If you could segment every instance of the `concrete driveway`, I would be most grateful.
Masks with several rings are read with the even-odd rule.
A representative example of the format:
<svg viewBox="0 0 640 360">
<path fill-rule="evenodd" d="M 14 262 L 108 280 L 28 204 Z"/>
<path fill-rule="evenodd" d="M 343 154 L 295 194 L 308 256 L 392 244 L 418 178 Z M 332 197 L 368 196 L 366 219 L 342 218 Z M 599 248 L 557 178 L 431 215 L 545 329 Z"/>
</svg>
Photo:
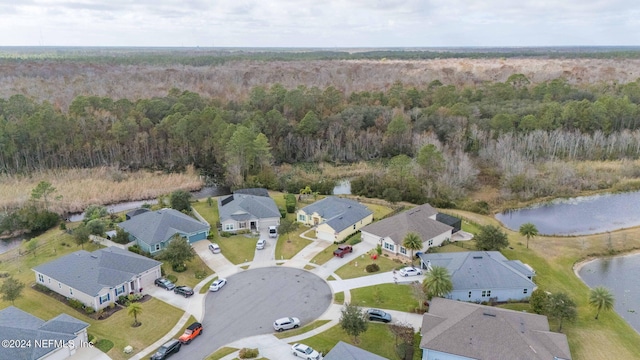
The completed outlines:
<svg viewBox="0 0 640 360">
<path fill-rule="evenodd" d="M 329 285 L 319 277 L 305 270 L 283 267 L 264 267 L 238 273 L 227 278 L 228 284 L 218 292 L 206 294 L 205 303 L 205 315 L 203 321 L 203 334 L 189 345 L 183 346 L 180 352 L 172 356 L 172 360 L 189 359 L 203 359 L 220 347 L 246 337 L 273 333 L 273 321 L 279 318 L 288 316 L 300 318 L 302 326 L 320 317 L 331 305 L 332 295 Z"/>
</svg>

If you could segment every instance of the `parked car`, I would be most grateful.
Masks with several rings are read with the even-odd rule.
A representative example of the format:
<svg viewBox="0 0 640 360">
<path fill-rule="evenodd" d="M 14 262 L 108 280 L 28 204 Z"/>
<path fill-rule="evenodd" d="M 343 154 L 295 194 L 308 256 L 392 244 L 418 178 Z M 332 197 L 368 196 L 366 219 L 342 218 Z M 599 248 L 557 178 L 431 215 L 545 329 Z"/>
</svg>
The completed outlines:
<svg viewBox="0 0 640 360">
<path fill-rule="evenodd" d="M 193 295 L 194 293 L 193 289 L 189 287 L 185 286 L 179 286 L 174 288 L 174 293 L 176 294 L 183 295 L 185 298 Z"/>
<path fill-rule="evenodd" d="M 367 312 L 367 316 L 370 321 L 379 321 L 385 323 L 389 323 L 391 320 L 391 315 L 381 310 L 377 309 L 368 309 Z"/>
<path fill-rule="evenodd" d="M 335 251 L 334 249 L 333 255 L 342 258 L 345 254 L 350 253 L 353 251 L 352 247 L 349 245 L 339 245 L 337 249 Z"/>
<path fill-rule="evenodd" d="M 214 254 L 220 253 L 221 251 L 221 250 L 218 244 L 214 243 L 213 243 L 208 246 L 208 247 L 210 251 Z"/>
<path fill-rule="evenodd" d="M 210 285 L 209 290 L 214 292 L 219 290 L 227 283 L 226 279 L 217 279 Z"/>
<path fill-rule="evenodd" d="M 321 356 L 319 352 L 308 346 L 303 344 L 295 343 L 292 347 L 292 352 L 294 356 L 300 357 L 306 360 L 320 360 Z"/>
<path fill-rule="evenodd" d="M 203 330 L 202 324 L 198 322 L 194 322 L 185 329 L 185 332 L 179 337 L 179 341 L 183 344 L 189 344 L 193 339 L 202 334 Z"/>
<path fill-rule="evenodd" d="M 422 270 L 414 267 L 405 267 L 399 271 L 399 274 L 404 277 L 410 276 L 421 275 L 423 274 Z"/>
<path fill-rule="evenodd" d="M 269 237 L 272 238 L 276 238 L 278 237 L 277 228 L 276 226 L 269 226 Z"/>
<path fill-rule="evenodd" d="M 151 360 L 162 360 L 166 359 L 173 354 L 179 352 L 181 345 L 182 345 L 180 341 L 176 339 L 172 339 L 164 344 L 159 348 L 157 352 L 150 357 Z"/>
<path fill-rule="evenodd" d="M 286 318 L 281 318 L 275 321 L 273 325 L 274 329 L 279 332 L 284 330 L 288 330 L 294 328 L 298 328 L 300 324 L 300 320 L 298 318 L 292 317 L 284 317 Z"/>
<path fill-rule="evenodd" d="M 155 285 L 163 288 L 167 290 L 173 290 L 176 286 L 172 282 L 165 278 L 159 278 L 154 281 Z"/>
<path fill-rule="evenodd" d="M 257 243 L 256 248 L 257 250 L 261 250 L 265 248 L 266 244 L 266 240 L 264 239 L 260 239 Z"/>
</svg>

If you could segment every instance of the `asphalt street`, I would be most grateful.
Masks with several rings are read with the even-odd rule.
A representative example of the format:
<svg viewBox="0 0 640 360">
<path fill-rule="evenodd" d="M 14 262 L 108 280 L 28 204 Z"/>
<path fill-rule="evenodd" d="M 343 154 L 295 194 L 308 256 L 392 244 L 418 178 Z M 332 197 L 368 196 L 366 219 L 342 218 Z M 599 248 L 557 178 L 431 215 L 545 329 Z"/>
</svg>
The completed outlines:
<svg viewBox="0 0 640 360">
<path fill-rule="evenodd" d="M 172 360 L 205 358 L 221 346 L 246 337 L 274 333 L 272 325 L 275 320 L 282 317 L 298 317 L 301 321 L 300 326 L 304 326 L 322 315 L 332 303 L 332 293 L 328 284 L 322 279 L 308 271 L 286 267 L 266 267 L 241 272 L 227 278 L 228 284 L 218 292 L 211 292 L 206 295 L 203 325 L 203 334 L 197 338 L 189 345 L 184 345 L 179 352 L 172 356 Z"/>
</svg>

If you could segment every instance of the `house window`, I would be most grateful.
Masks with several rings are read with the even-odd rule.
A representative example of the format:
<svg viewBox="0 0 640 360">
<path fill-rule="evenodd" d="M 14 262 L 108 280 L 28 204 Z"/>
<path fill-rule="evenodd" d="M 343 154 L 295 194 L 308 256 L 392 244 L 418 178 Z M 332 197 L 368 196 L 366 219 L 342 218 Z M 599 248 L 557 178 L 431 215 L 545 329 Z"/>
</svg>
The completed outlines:
<svg viewBox="0 0 640 360">
<path fill-rule="evenodd" d="M 38 274 L 38 281 L 42 283 L 44 283 L 44 278 L 42 274 Z"/>
<path fill-rule="evenodd" d="M 238 228 L 240 229 L 244 229 L 248 226 L 246 226 L 246 222 L 239 222 L 238 224 Z"/>
<path fill-rule="evenodd" d="M 110 295 L 108 292 L 107 294 L 100 296 L 100 304 L 102 304 L 108 302 L 110 299 Z"/>
<path fill-rule="evenodd" d="M 428 246 L 432 246 L 433 244 L 433 239 L 430 239 L 428 242 Z"/>
<path fill-rule="evenodd" d="M 384 244 L 384 248 L 390 251 L 394 251 L 394 246 L 393 244 L 385 243 Z"/>
<path fill-rule="evenodd" d="M 302 222 L 305 222 L 306 220 L 306 215 L 301 214 L 298 216 L 298 220 Z"/>
<path fill-rule="evenodd" d="M 70 295 L 73 295 L 73 289 L 71 288 L 69 288 L 69 291 Z"/>
<path fill-rule="evenodd" d="M 121 294 L 125 292 L 125 287 L 123 284 L 120 288 L 116 288 L 115 291 L 115 295 L 118 296 Z"/>
<path fill-rule="evenodd" d="M 490 297 L 491 295 L 491 291 L 489 290 L 483 290 L 482 293 L 482 297 Z"/>
<path fill-rule="evenodd" d="M 161 248 L 161 244 L 159 243 L 157 244 L 155 244 L 155 251 L 159 251 Z"/>
<path fill-rule="evenodd" d="M 471 298 L 472 294 L 472 293 L 470 290 L 468 293 L 468 298 Z"/>
<path fill-rule="evenodd" d="M 354 231 L 356 228 L 356 224 L 354 224 L 353 227 Z"/>
<path fill-rule="evenodd" d="M 234 228 L 233 224 L 225 224 L 225 231 L 229 231 L 234 230 Z"/>
<path fill-rule="evenodd" d="M 528 293 L 528 289 L 525 288 L 523 291 L 523 294 L 527 294 Z"/>
<path fill-rule="evenodd" d="M 404 254 L 406 255 L 407 253 L 406 248 L 401 246 L 400 249 L 400 253 Z"/>
<path fill-rule="evenodd" d="M 59 283 L 59 288 L 61 288 L 61 283 L 59 281 L 58 285 Z"/>
</svg>

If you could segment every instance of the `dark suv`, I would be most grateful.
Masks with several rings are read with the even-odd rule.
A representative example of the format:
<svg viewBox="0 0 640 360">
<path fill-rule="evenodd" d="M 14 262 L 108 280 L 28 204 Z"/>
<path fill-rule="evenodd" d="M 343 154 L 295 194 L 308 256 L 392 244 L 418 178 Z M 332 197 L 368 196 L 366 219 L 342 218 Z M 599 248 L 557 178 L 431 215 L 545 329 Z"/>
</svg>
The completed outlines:
<svg viewBox="0 0 640 360">
<path fill-rule="evenodd" d="M 155 285 L 163 288 L 167 290 L 172 290 L 176 287 L 175 286 L 172 282 L 165 278 L 159 278 L 154 281 Z"/>
<path fill-rule="evenodd" d="M 185 298 L 194 295 L 194 292 L 192 288 L 185 286 L 179 286 L 174 288 L 174 293 L 176 294 L 183 295 Z"/>
<path fill-rule="evenodd" d="M 179 352 L 181 345 L 182 345 L 180 341 L 176 339 L 172 339 L 160 347 L 157 352 L 150 357 L 151 360 L 162 360 L 167 358 L 173 354 Z"/>
</svg>

